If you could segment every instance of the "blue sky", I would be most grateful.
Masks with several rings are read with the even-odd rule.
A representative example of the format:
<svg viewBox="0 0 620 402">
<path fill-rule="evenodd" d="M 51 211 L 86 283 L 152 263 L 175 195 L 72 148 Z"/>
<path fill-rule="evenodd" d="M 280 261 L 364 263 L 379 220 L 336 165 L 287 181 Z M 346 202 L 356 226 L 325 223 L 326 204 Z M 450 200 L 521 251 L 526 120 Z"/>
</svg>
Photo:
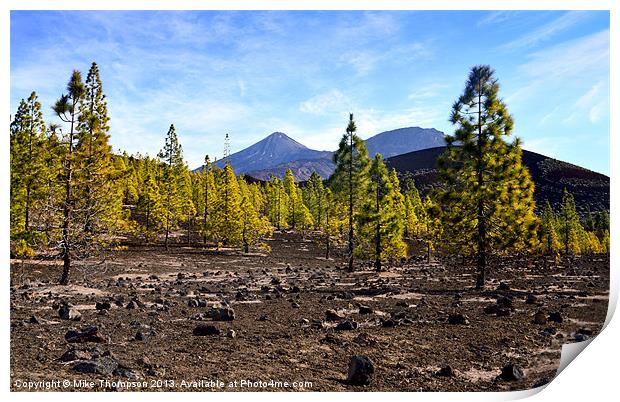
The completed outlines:
<svg viewBox="0 0 620 402">
<path fill-rule="evenodd" d="M 11 112 L 33 89 L 39 93 L 47 122 L 58 122 L 50 107 L 62 93 L 73 68 L 81 70 L 85 76 L 92 60 L 99 65 L 111 119 L 111 143 L 115 149 L 154 155 L 162 148 L 169 123 L 175 123 L 190 168 L 198 166 L 206 153 L 221 158 L 225 133 L 230 133 L 232 153 L 246 147 L 275 131 L 281 131 L 313 149 L 335 150 L 351 110 L 356 116 L 359 136 L 367 138 L 382 131 L 409 126 L 433 127 L 448 133 L 454 129 L 448 121 L 451 104 L 462 91 L 469 69 L 476 64 L 490 64 L 495 70 L 501 86 L 500 92 L 515 120 L 514 134 L 523 140 L 525 148 L 609 174 L 609 13 L 605 11 L 401 11 L 223 12 L 173 11 L 151 12 L 105 11 L 94 12 L 12 11 L 11 16 Z"/>
</svg>

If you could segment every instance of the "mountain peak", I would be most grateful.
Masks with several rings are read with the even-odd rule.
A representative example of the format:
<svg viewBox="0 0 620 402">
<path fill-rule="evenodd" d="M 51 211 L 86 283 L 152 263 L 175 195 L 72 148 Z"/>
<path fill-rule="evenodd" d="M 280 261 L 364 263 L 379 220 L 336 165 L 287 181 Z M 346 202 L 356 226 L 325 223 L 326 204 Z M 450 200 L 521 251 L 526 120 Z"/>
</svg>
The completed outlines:
<svg viewBox="0 0 620 402">
<path fill-rule="evenodd" d="M 276 131 L 272 133 L 256 144 L 259 144 L 265 142 L 270 144 L 274 144 L 279 147 L 281 144 L 290 144 L 290 145 L 300 149 L 307 149 L 307 147 L 293 139 L 286 134 L 285 133 Z"/>
<path fill-rule="evenodd" d="M 306 159 L 312 159 L 324 156 L 325 152 L 312 150 L 281 132 L 274 132 L 269 135 L 258 142 L 243 150 L 232 154 L 229 159 L 236 172 L 240 173 L 272 167 L 279 164 L 295 160 Z M 218 166 L 224 162 L 218 161 Z"/>
</svg>

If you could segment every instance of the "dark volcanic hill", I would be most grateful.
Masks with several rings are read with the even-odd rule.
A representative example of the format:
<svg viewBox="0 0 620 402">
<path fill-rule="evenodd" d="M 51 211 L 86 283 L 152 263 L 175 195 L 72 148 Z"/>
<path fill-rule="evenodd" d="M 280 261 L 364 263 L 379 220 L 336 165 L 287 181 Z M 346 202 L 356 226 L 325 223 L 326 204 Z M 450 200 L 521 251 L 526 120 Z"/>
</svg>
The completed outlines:
<svg viewBox="0 0 620 402">
<path fill-rule="evenodd" d="M 432 128 L 428 129 L 417 127 L 407 127 L 384 132 L 378 134 L 365 140 L 371 157 L 380 152 L 384 158 L 405 153 L 444 145 L 444 134 Z M 283 177 L 287 169 L 291 169 L 297 180 L 303 181 L 308 179 L 313 171 L 318 172 L 323 178 L 327 178 L 333 173 L 335 166 L 332 160 L 332 152 L 324 152 L 319 157 L 307 158 L 290 158 L 288 161 L 264 168 L 258 168 L 251 171 L 245 170 L 246 174 L 262 180 L 267 180 L 272 174 L 278 177 Z M 235 171 L 239 170 L 233 160 Z"/>
<path fill-rule="evenodd" d="M 366 140 L 365 141 L 371 159 L 376 153 L 380 153 L 384 159 L 401 154 L 445 145 L 444 138 L 444 133 L 433 128 L 407 127 L 384 132 L 378 134 Z"/>
<path fill-rule="evenodd" d="M 327 151 L 318 151 L 310 149 L 289 137 L 285 134 L 280 132 L 274 132 L 262 140 L 241 151 L 231 154 L 229 159 L 237 174 L 253 171 L 268 169 L 287 162 L 303 160 L 318 159 L 331 156 L 331 152 Z M 221 167 L 225 166 L 222 159 L 215 164 Z"/>
<path fill-rule="evenodd" d="M 594 211 L 604 210 L 609 211 L 610 205 L 610 177 L 566 162 L 561 161 L 536 153 L 524 150 L 522 160 L 529 170 L 535 185 L 535 200 L 539 206 L 544 205 L 545 200 L 549 200 L 555 210 L 558 210 L 561 203 L 564 187 L 574 195 L 577 207 L 581 213 L 585 212 L 588 206 Z M 390 169 L 395 168 L 401 178 L 408 175 L 414 179 L 418 188 L 425 194 L 432 187 L 437 185 L 437 171 L 436 166 L 437 158 L 445 151 L 444 146 L 407 153 L 386 159 L 386 164 Z"/>
</svg>

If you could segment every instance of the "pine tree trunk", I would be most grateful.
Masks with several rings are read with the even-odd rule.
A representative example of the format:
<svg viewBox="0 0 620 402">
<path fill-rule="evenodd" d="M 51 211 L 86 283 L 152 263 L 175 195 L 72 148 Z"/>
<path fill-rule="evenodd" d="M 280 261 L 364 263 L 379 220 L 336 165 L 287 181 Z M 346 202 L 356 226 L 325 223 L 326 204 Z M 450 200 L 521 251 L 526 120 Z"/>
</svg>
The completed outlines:
<svg viewBox="0 0 620 402">
<path fill-rule="evenodd" d="M 206 176 L 205 178 L 205 198 L 203 222 L 203 244 L 206 245 L 207 241 L 207 228 L 208 206 L 208 180 Z"/>
<path fill-rule="evenodd" d="M 72 171 L 71 160 L 73 152 L 73 140 L 75 116 L 75 100 L 73 100 L 69 141 L 69 150 L 67 164 L 65 183 L 65 199 L 63 207 L 62 245 L 63 255 L 63 270 L 60 282 L 61 285 L 68 285 L 71 267 L 71 257 L 69 231 L 70 220 L 71 216 L 72 178 Z"/>
<path fill-rule="evenodd" d="M 477 272 L 476 289 L 483 289 L 485 284 L 486 264 L 486 218 L 484 214 L 484 202 L 482 194 L 479 194 L 477 215 L 478 223 L 478 240 Z M 477 176 L 479 191 L 483 186 L 483 148 L 482 127 L 481 94 L 480 84 L 479 83 L 478 94 L 478 135 Z"/>
<path fill-rule="evenodd" d="M 431 258 L 431 242 L 429 241 L 427 241 L 427 263 L 430 264 Z"/>
<path fill-rule="evenodd" d="M 380 195 L 379 188 L 379 182 L 377 179 L 376 202 L 376 209 L 377 215 L 376 230 L 375 253 L 375 268 L 377 272 L 381 271 L 382 267 L 381 266 L 381 248 L 380 225 L 380 218 L 381 220 L 380 211 L 380 206 L 379 199 Z"/>
<path fill-rule="evenodd" d="M 29 231 L 29 219 L 30 201 L 31 187 L 31 183 L 29 179 L 28 181 L 26 194 L 25 217 L 24 227 L 25 231 Z"/>
<path fill-rule="evenodd" d="M 349 173 L 349 211 L 348 222 L 349 226 L 348 247 L 348 268 L 349 272 L 353 272 L 353 241 L 354 237 L 353 230 L 353 185 L 352 181 L 353 175 L 353 135 L 354 134 L 350 133 L 350 150 Z"/>
<path fill-rule="evenodd" d="M 191 247 L 191 216 L 188 215 L 188 219 L 187 236 L 187 243 L 188 247 Z"/>
<path fill-rule="evenodd" d="M 277 217 L 277 229 L 280 230 L 281 226 L 281 208 L 280 191 L 280 187 L 278 187 L 278 195 L 277 200 L 278 204 Z"/>
<path fill-rule="evenodd" d="M 168 251 L 169 249 L 168 245 L 169 235 L 169 226 L 170 228 L 169 222 L 169 218 L 167 215 L 166 223 L 165 240 L 165 250 Z"/>
</svg>

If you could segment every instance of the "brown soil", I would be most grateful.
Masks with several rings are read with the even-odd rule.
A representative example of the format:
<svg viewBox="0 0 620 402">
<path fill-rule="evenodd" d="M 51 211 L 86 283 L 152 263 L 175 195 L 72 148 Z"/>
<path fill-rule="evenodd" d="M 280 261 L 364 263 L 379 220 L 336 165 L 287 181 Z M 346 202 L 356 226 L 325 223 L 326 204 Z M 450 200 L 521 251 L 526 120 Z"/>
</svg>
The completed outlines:
<svg viewBox="0 0 620 402">
<path fill-rule="evenodd" d="M 492 260 L 486 291 L 475 291 L 472 268 L 453 261 L 411 262 L 378 275 L 369 266 L 347 274 L 340 257 L 327 261 L 315 243 L 296 234 L 277 234 L 270 242 L 272 252 L 246 255 L 235 251 L 177 247 L 168 252 L 158 247 L 135 247 L 111 253 L 104 264 L 85 261 L 76 266 L 71 287 L 56 286 L 61 267 L 53 262 L 11 261 L 11 390 L 23 391 L 16 381 L 75 380 L 145 381 L 148 385 L 140 390 L 301 390 L 324 391 L 360 390 L 377 391 L 489 391 L 527 389 L 552 380 L 559 364 L 561 344 L 575 341 L 575 332 L 587 326 L 596 335 L 604 323 L 608 302 L 609 257 L 605 255 L 575 257 L 559 264 L 526 257 L 508 257 Z M 74 363 L 62 363 L 58 358 L 70 348 L 87 349 L 96 345 L 132 371 L 138 380 L 115 374 L 106 376 L 74 372 Z M 370 357 L 376 366 L 372 384 L 361 387 L 345 383 L 350 356 L 360 354 Z M 235 321 L 211 323 L 211 319 L 195 320 L 209 308 L 188 306 L 188 300 L 197 297 L 212 306 L 225 302 L 235 309 Z M 63 336 L 71 328 L 78 329 L 95 324 L 110 343 L 98 344 L 68 344 Z M 228 388 L 229 381 L 311 381 L 312 386 L 292 388 Z M 485 314 L 482 309 L 502 295 L 512 297 L 514 311 L 506 317 Z M 335 323 L 324 320 L 328 308 L 360 323 L 358 329 L 336 332 Z M 83 314 L 80 323 L 59 318 L 57 311 L 61 302 L 68 301 Z M 507 363 L 519 364 L 525 375 L 521 381 L 507 381 L 497 378 Z M 562 323 L 533 324 L 533 316 L 538 311 L 561 313 Z M 191 331 L 200 324 L 216 324 L 222 335 L 194 336 Z M 226 387 L 186 388 L 180 381 L 220 380 Z M 453 326 L 446 321 L 451 313 L 466 314 L 469 324 Z M 380 322 L 401 311 L 401 325 L 385 328 Z M 95 309 L 95 302 L 110 301 L 113 307 L 104 314 Z M 450 377 L 436 376 L 437 370 L 449 364 L 455 373 Z M 359 315 L 358 304 L 372 307 L 374 314 Z M 52 386 L 51 390 L 91 390 L 75 386 Z M 143 304 L 137 309 L 124 308 L 136 296 Z M 93 390 L 126 389 L 122 386 L 100 386 L 97 381 Z M 133 340 L 137 330 L 149 335 L 146 341 Z M 323 319 L 325 328 L 313 328 L 312 319 Z M 537 296 L 534 304 L 525 303 L 528 292 Z M 228 329 L 236 330 L 236 338 L 225 336 Z M 508 285 L 509 290 L 497 290 L 500 281 Z M 37 325 L 29 321 L 33 315 L 43 320 Z M 364 342 L 357 337 L 364 333 L 370 341 Z"/>
</svg>

